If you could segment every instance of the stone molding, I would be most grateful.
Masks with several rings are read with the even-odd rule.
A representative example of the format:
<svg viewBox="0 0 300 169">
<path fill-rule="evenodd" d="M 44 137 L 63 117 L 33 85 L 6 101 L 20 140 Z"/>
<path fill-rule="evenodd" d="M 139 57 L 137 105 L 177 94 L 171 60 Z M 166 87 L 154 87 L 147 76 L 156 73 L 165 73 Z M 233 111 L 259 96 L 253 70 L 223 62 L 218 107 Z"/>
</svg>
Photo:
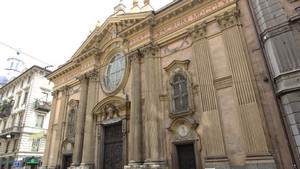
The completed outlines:
<svg viewBox="0 0 300 169">
<path fill-rule="evenodd" d="M 265 30 L 265 32 L 260 35 L 264 38 L 262 38 L 263 42 L 267 41 L 268 39 L 284 33 L 290 31 L 291 31 L 291 29 L 289 25 L 283 25 L 279 27 L 274 28 L 276 29 Z"/>
<path fill-rule="evenodd" d="M 236 8 L 228 12 L 226 12 L 221 15 L 215 17 L 222 30 L 228 29 L 229 28 L 240 24 L 239 21 L 240 14 L 240 10 Z"/>
<path fill-rule="evenodd" d="M 188 34 L 192 37 L 193 41 L 201 40 L 202 39 L 206 37 L 207 29 L 207 25 L 204 21 L 204 23 L 200 25 L 196 25 L 192 28 L 190 28 L 187 30 Z"/>
<path fill-rule="evenodd" d="M 62 94 L 64 96 L 68 94 L 68 88 L 70 87 L 66 86 L 64 86 L 59 89 L 59 90 Z"/>
<path fill-rule="evenodd" d="M 214 85 L 217 90 L 229 87 L 231 87 L 233 83 L 232 78 L 231 76 L 226 76 L 228 77 L 224 77 L 214 80 Z"/>
</svg>

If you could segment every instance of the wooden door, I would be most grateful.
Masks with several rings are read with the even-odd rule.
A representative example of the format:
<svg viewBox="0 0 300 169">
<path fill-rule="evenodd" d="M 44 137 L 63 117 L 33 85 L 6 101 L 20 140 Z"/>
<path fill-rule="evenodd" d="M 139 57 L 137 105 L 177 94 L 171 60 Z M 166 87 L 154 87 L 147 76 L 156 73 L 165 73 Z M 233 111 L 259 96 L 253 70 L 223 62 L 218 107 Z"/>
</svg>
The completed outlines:
<svg viewBox="0 0 300 169">
<path fill-rule="evenodd" d="M 195 157 L 194 148 L 193 144 L 188 144 L 186 145 L 179 145 L 177 146 L 178 156 L 179 169 L 196 169 Z"/>
<path fill-rule="evenodd" d="M 105 127 L 104 155 L 104 169 L 121 169 L 123 168 L 122 161 L 122 136 L 122 125 L 120 124 L 115 124 L 117 125 L 113 125 Z"/>
<path fill-rule="evenodd" d="M 72 156 L 70 155 L 64 155 L 63 158 L 63 164 L 62 162 L 63 166 L 63 169 L 66 169 L 71 166 L 72 162 Z"/>
</svg>

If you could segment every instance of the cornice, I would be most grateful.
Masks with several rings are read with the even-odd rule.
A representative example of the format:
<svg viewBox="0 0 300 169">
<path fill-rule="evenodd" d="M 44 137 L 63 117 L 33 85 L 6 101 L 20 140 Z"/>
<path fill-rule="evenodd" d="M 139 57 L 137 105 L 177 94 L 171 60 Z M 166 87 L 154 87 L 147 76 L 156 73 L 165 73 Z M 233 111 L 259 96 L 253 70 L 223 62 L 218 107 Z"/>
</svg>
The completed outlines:
<svg viewBox="0 0 300 169">
<path fill-rule="evenodd" d="M 74 58 L 73 62 L 78 63 L 79 63 L 88 58 L 92 56 L 99 55 L 103 54 L 102 53 L 98 48 L 94 47 L 92 47 L 92 48 L 84 52 L 75 58 Z"/>
<path fill-rule="evenodd" d="M 48 76 L 47 77 L 48 79 L 52 81 L 53 80 L 73 70 L 79 67 L 81 65 L 72 61 L 70 61 L 70 62 L 63 66 L 64 67 L 59 68 L 54 72 Z"/>
</svg>

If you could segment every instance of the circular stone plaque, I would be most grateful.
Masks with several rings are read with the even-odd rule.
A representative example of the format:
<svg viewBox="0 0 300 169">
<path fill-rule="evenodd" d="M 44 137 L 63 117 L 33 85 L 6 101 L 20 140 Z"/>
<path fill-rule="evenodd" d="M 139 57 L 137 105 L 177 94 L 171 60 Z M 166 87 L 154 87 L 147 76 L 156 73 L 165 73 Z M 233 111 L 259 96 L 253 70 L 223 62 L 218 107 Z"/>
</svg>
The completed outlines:
<svg viewBox="0 0 300 169">
<path fill-rule="evenodd" d="M 182 124 L 178 127 L 177 132 L 178 134 L 183 137 L 187 135 L 189 132 L 189 127 L 187 125 L 183 124 Z"/>
</svg>

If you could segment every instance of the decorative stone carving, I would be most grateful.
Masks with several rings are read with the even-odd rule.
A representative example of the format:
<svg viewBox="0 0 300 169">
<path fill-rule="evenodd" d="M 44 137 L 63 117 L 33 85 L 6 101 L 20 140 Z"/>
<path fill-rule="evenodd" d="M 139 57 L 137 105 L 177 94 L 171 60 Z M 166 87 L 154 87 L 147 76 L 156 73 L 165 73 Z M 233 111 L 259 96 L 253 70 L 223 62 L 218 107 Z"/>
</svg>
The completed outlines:
<svg viewBox="0 0 300 169">
<path fill-rule="evenodd" d="M 216 15 L 216 19 L 220 26 L 222 30 L 226 29 L 239 24 L 239 19 L 240 13 L 239 9 L 234 8 L 236 9 L 233 10 L 228 12 L 225 12 L 224 14 L 217 16 Z"/>
<path fill-rule="evenodd" d="M 66 86 L 64 86 L 59 89 L 59 90 L 62 94 L 63 95 L 67 95 L 68 93 L 68 88 L 70 87 Z"/>
<path fill-rule="evenodd" d="M 138 62 L 139 62 L 142 55 L 143 54 L 139 51 L 141 50 L 135 49 L 137 50 L 132 51 L 129 53 L 127 55 L 130 60 L 131 63 Z"/>
<path fill-rule="evenodd" d="M 206 37 L 207 26 L 205 22 L 203 24 L 199 25 L 195 25 L 194 28 L 190 28 L 187 30 L 190 36 L 192 37 L 193 41 L 199 40 Z"/>
<path fill-rule="evenodd" d="M 153 56 L 152 57 L 156 55 L 156 54 L 159 50 L 160 49 L 158 45 L 154 44 L 151 42 L 149 43 L 145 45 L 143 45 L 145 46 L 141 48 L 140 51 L 145 57 L 149 57 Z"/>
<path fill-rule="evenodd" d="M 111 103 L 107 104 L 104 108 L 104 116 L 103 120 L 106 120 L 108 116 L 111 120 L 114 116 L 115 115 L 117 115 L 118 118 L 120 116 L 118 111 L 116 107 L 113 103 Z"/>
<path fill-rule="evenodd" d="M 170 137 L 171 142 L 183 142 L 195 140 L 200 142 L 200 137 L 195 130 L 198 125 L 194 119 L 190 117 L 186 117 L 184 118 L 180 118 L 173 121 L 168 129 L 172 132 L 172 134 L 171 139 Z"/>
<path fill-rule="evenodd" d="M 59 93 L 59 90 L 56 90 L 51 93 L 53 97 L 53 98 L 57 98 Z"/>
<path fill-rule="evenodd" d="M 189 45 L 189 42 L 187 41 L 187 37 L 184 37 L 181 44 L 178 46 L 174 48 L 170 49 L 169 49 L 167 44 L 165 47 L 164 52 L 166 53 L 169 52 L 167 53 L 171 53 L 175 52 L 183 47 L 185 43 L 188 45 Z"/>
</svg>

